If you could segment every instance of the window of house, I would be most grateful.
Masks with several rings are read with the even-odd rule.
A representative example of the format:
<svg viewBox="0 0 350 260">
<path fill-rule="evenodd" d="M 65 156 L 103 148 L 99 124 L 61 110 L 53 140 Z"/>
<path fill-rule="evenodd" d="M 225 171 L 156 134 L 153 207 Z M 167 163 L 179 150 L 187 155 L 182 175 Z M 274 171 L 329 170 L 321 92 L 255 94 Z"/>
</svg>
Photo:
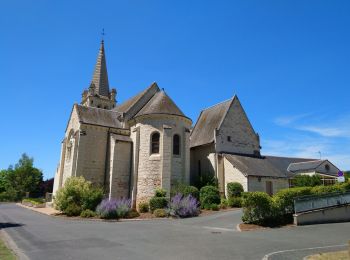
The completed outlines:
<svg viewBox="0 0 350 260">
<path fill-rule="evenodd" d="M 157 132 L 156 132 L 151 135 L 151 154 L 159 154 L 159 150 L 160 134 Z"/>
<path fill-rule="evenodd" d="M 177 134 L 176 133 L 173 137 L 173 154 L 176 155 L 180 155 L 180 136 Z"/>
<path fill-rule="evenodd" d="M 104 109 L 107 109 L 107 106 L 105 106 Z"/>
<path fill-rule="evenodd" d="M 97 108 L 101 108 L 100 104 L 99 106 L 98 104 Z"/>
<path fill-rule="evenodd" d="M 231 136 L 227 136 L 227 141 L 230 142 L 231 142 Z"/>
<path fill-rule="evenodd" d="M 328 171 L 330 170 L 330 167 L 327 163 L 325 166 L 325 170 Z"/>
</svg>

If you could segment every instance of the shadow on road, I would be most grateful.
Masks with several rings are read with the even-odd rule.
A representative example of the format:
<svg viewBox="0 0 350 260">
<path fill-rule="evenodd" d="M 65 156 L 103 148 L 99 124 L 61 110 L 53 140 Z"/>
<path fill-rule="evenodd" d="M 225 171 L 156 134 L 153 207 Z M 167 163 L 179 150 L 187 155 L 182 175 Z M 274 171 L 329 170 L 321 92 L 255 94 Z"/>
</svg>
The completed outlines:
<svg viewBox="0 0 350 260">
<path fill-rule="evenodd" d="M 9 223 L 1 223 L 0 221 L 0 231 L 1 229 L 10 228 L 23 226 L 23 224 L 15 223 L 7 222 Z"/>
</svg>

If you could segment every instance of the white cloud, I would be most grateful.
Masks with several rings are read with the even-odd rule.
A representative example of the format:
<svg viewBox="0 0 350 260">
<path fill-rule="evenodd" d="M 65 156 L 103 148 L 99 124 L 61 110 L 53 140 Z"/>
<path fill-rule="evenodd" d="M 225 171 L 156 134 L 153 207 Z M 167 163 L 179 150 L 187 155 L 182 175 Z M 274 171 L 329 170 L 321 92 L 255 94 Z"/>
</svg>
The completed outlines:
<svg viewBox="0 0 350 260">
<path fill-rule="evenodd" d="M 291 124 L 301 119 L 311 115 L 311 113 L 306 113 L 304 114 L 292 115 L 286 116 L 282 116 L 278 117 L 274 120 L 275 124 L 282 126 L 286 126 Z"/>
<path fill-rule="evenodd" d="M 350 137 L 350 128 L 346 129 L 343 128 L 345 127 L 329 127 L 311 126 L 299 126 L 301 127 L 296 127 L 296 129 L 304 131 L 306 131 L 318 134 L 325 137 Z"/>
</svg>

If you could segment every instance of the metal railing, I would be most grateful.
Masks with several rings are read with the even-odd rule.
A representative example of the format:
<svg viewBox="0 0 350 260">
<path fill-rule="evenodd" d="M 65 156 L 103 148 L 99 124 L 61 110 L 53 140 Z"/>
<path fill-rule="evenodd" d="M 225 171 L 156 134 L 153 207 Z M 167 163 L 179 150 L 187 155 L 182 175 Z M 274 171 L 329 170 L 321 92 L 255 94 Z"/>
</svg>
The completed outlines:
<svg viewBox="0 0 350 260">
<path fill-rule="evenodd" d="M 326 208 L 342 205 L 350 204 L 350 192 L 343 193 L 339 192 L 334 192 L 336 193 L 331 193 L 320 195 L 313 195 L 300 197 L 295 199 L 294 201 L 294 205 L 295 213 L 299 213 L 309 211 Z"/>
</svg>

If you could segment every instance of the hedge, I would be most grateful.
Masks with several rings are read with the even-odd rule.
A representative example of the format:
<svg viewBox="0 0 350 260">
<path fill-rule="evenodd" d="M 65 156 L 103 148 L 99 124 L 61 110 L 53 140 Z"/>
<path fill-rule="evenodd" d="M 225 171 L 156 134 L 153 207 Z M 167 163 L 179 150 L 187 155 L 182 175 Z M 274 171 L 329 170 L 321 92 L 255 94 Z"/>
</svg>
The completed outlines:
<svg viewBox="0 0 350 260">
<path fill-rule="evenodd" d="M 281 190 L 271 197 L 264 192 L 253 192 L 245 193 L 242 197 L 243 214 L 242 219 L 244 223 L 247 223 L 272 226 L 291 223 L 293 219 L 292 216 L 294 212 L 294 198 L 310 195 L 318 195 L 335 192 L 343 192 L 350 191 L 350 182 L 345 182 L 345 183 L 328 186 L 301 187 L 285 189 Z"/>
<path fill-rule="evenodd" d="M 229 199 L 235 197 L 240 197 L 242 192 L 244 191 L 243 187 L 240 183 L 236 182 L 231 182 L 227 184 L 227 189 L 228 197 Z"/>
<path fill-rule="evenodd" d="M 221 200 L 220 197 L 219 189 L 213 186 L 205 186 L 200 189 L 200 200 L 201 206 L 202 208 L 206 208 L 213 204 L 215 204 L 219 205 Z"/>
</svg>

